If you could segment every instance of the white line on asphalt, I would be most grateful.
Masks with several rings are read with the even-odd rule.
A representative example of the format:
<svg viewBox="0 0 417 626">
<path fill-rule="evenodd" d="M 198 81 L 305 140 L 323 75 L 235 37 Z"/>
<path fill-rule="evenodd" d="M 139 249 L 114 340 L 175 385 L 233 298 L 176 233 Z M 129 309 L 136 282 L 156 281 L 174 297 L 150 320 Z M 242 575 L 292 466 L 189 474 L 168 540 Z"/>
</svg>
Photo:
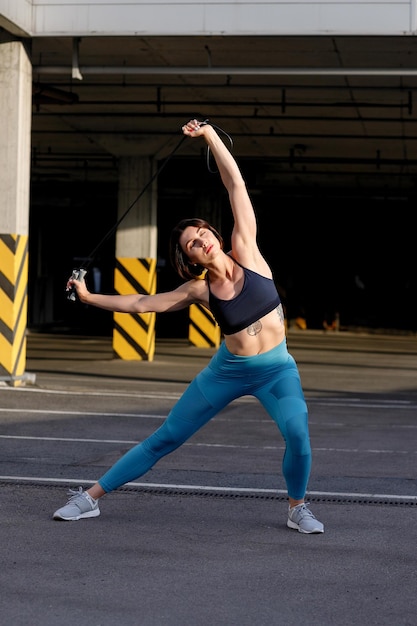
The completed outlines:
<svg viewBox="0 0 417 626">
<path fill-rule="evenodd" d="M 148 418 L 165 419 L 167 415 L 139 413 L 109 413 L 85 411 L 54 410 L 34 409 L 12 409 L 0 408 L 0 412 L 10 413 L 29 414 L 58 415 L 85 416 L 108 417 L 141 417 Z"/>
<path fill-rule="evenodd" d="M 287 491 L 278 489 L 241 488 L 209 486 L 210 485 L 195 485 L 156 483 L 127 482 L 124 486 L 129 486 L 142 488 L 171 489 L 180 489 L 194 491 L 207 491 L 227 493 L 245 493 L 260 494 L 287 495 Z M 305 496 L 334 497 L 345 497 L 357 499 L 383 499 L 408 500 L 417 501 L 417 495 L 376 494 L 369 493 L 341 492 L 307 491 Z M 95 484 L 95 481 L 80 479 L 75 480 L 73 479 L 33 477 L 17 476 L 0 476 L 0 480 L 9 480 L 16 481 L 39 482 L 49 484 L 63 483 L 68 484 Z"/>
<path fill-rule="evenodd" d="M 42 442 L 47 441 L 75 442 L 84 443 L 137 445 L 141 441 L 132 440 L 96 439 L 82 438 L 60 437 L 19 436 L 17 435 L 0 435 L 0 439 L 33 440 Z M 329 447 L 313 447 L 313 452 L 329 452 L 371 454 L 417 454 L 417 450 L 411 450 L 371 449 L 347 448 L 349 449 Z M 182 446 L 197 447 L 236 449 L 271 450 L 285 450 L 285 446 L 268 446 L 207 443 L 186 443 Z"/>
<path fill-rule="evenodd" d="M 34 415 L 38 414 L 47 415 L 60 415 L 77 416 L 116 417 L 143 418 L 158 419 L 165 419 L 167 414 L 128 413 L 116 412 L 105 413 L 101 411 L 84 411 L 33 409 L 23 408 L 4 408 L 0 407 L 0 413 L 17 413 L 21 415 Z M 390 404 L 389 405 L 385 404 L 355 404 L 354 408 L 376 408 L 388 410 L 397 410 L 412 409 L 416 410 L 416 406 L 409 406 Z M 244 418 L 245 423 L 253 421 L 258 423 L 267 422 L 271 422 L 270 418 L 264 420 L 257 418 L 256 419 Z M 344 426 L 344 422 L 327 422 L 324 424 L 321 420 L 320 425 Z M 407 427 L 408 428 L 417 428 L 417 424 L 413 425 L 402 426 L 395 423 L 395 428 Z M 230 421 L 219 415 L 215 419 L 218 421 Z M 331 406 L 335 406 L 335 404 L 321 403 L 316 402 L 315 404 Z M 347 403 L 341 402 L 336 406 L 343 407 Z M 226 411 L 231 407 L 230 403 L 222 412 Z M 310 419 L 309 422 L 312 426 L 315 422 Z"/>
</svg>

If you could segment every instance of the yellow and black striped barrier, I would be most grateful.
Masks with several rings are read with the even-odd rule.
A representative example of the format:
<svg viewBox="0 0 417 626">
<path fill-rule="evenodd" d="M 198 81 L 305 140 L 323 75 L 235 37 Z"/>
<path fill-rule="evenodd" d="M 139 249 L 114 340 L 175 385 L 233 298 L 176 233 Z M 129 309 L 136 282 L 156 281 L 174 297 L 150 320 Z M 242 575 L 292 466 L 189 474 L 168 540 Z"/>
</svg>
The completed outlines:
<svg viewBox="0 0 417 626">
<path fill-rule="evenodd" d="M 0 238 L 0 379 L 5 381 L 12 386 L 19 386 L 25 378 L 26 354 L 27 304 L 28 258 L 28 235 L 2 234 Z"/>
<path fill-rule="evenodd" d="M 189 308 L 189 340 L 192 345 L 199 347 L 219 347 L 221 340 L 221 333 L 220 328 L 217 324 L 211 312 L 201 305 L 193 304 Z"/>
<path fill-rule="evenodd" d="M 120 359 L 127 360 L 144 360 L 153 361 L 155 348 L 155 313 L 136 314 L 114 313 L 113 350 Z M 114 287 L 117 293 L 123 295 L 139 293 L 152 295 L 156 293 L 156 259 L 146 258 L 116 258 Z"/>
</svg>

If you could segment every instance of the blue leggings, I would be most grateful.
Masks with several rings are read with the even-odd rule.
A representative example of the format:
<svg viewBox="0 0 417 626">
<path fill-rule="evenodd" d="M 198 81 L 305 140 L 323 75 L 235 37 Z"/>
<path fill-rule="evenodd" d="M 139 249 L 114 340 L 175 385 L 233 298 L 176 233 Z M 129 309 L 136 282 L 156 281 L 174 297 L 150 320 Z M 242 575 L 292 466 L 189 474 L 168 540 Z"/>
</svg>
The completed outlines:
<svg viewBox="0 0 417 626">
<path fill-rule="evenodd" d="M 268 352 L 253 356 L 237 356 L 231 353 L 223 342 L 208 364 L 189 385 L 164 422 L 155 432 L 120 458 L 98 481 L 105 492 L 109 492 L 145 474 L 159 459 L 175 450 L 218 413 L 234 400 L 245 395 L 253 395 L 259 400 L 276 424 L 281 433 L 286 445 L 282 466 L 282 471 L 287 485 L 288 495 L 295 499 L 304 499 L 311 467 L 311 451 L 308 424 L 308 412 L 302 389 L 297 365 L 287 350 L 285 338 L 282 343 Z"/>
</svg>

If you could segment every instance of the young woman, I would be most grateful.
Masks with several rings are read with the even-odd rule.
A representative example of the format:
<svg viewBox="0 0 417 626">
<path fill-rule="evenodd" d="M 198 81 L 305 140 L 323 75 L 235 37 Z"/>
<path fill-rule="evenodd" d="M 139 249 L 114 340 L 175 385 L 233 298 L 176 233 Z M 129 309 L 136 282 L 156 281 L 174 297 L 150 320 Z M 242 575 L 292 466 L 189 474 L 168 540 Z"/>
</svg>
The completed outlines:
<svg viewBox="0 0 417 626">
<path fill-rule="evenodd" d="M 224 252 L 222 236 L 207 222 L 199 218 L 184 219 L 172 231 L 170 246 L 171 261 L 184 283 L 173 291 L 155 294 L 107 295 L 90 293 L 84 281 L 71 278 L 66 285 L 68 289 L 74 287 L 81 302 L 111 311 L 134 313 L 179 311 L 196 302 L 212 312 L 223 333 L 222 345 L 205 368 L 193 380 L 161 426 L 150 436 L 125 454 L 89 490 L 70 490 L 68 503 L 54 513 L 53 520 L 77 520 L 100 515 L 98 500 L 107 493 L 143 475 L 161 458 L 179 447 L 229 403 L 244 395 L 253 395 L 260 401 L 276 424 L 286 444 L 282 468 L 287 487 L 289 503 L 287 525 L 303 533 L 322 533 L 325 527 L 314 516 L 305 503 L 305 495 L 311 468 L 311 452 L 308 423 L 308 412 L 296 363 L 287 350 L 283 310 L 270 268 L 257 246 L 257 223 L 253 207 L 240 171 L 233 157 L 213 127 L 193 119 L 183 126 L 183 133 L 192 138 L 203 137 L 215 160 L 223 183 L 228 193 L 234 220 L 230 252 Z"/>
</svg>

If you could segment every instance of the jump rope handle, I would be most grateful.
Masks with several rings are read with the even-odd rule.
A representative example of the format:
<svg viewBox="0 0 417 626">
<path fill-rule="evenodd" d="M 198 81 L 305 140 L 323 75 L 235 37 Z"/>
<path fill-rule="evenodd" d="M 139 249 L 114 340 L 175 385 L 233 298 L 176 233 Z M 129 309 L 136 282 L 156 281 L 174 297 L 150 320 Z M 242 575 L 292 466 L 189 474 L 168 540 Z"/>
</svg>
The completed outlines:
<svg viewBox="0 0 417 626">
<path fill-rule="evenodd" d="M 87 272 L 86 270 L 79 268 L 81 269 L 74 269 L 72 273 L 72 277 L 71 278 L 78 280 L 82 280 L 85 276 Z M 75 287 L 71 287 L 66 298 L 72 301 L 76 301 L 76 291 Z"/>
</svg>

